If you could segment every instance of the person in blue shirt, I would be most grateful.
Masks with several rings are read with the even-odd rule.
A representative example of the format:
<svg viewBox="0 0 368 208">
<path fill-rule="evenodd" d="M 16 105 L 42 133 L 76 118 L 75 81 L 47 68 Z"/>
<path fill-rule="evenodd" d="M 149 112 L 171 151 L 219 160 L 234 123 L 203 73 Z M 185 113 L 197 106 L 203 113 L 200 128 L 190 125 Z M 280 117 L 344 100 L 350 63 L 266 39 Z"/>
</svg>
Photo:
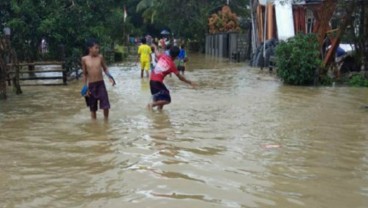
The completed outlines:
<svg viewBox="0 0 368 208">
<path fill-rule="evenodd" d="M 182 73 L 184 75 L 185 70 L 186 66 L 186 62 L 188 61 L 187 55 L 185 50 L 185 46 L 183 45 L 181 45 L 180 51 L 178 56 L 177 67 L 178 71 Z"/>
</svg>

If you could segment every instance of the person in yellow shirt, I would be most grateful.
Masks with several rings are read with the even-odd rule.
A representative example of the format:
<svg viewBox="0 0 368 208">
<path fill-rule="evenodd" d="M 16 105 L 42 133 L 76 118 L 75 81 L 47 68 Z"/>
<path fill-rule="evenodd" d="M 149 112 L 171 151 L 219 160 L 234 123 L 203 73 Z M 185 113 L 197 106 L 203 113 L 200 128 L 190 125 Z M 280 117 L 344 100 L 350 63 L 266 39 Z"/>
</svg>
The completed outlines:
<svg viewBox="0 0 368 208">
<path fill-rule="evenodd" d="M 138 49 L 138 56 L 140 60 L 141 68 L 141 78 L 143 78 L 144 72 L 145 70 L 146 72 L 146 76 L 149 77 L 149 73 L 151 60 L 151 56 L 152 50 L 151 52 L 151 47 L 146 44 L 146 38 L 142 38 L 141 42 L 142 42 Z"/>
</svg>

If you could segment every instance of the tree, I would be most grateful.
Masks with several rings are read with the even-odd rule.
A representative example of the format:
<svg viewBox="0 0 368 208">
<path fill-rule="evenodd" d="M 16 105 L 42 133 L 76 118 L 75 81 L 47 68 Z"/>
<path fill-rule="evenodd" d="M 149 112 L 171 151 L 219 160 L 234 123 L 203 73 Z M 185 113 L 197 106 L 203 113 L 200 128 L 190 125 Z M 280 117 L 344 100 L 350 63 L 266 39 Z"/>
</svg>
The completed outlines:
<svg viewBox="0 0 368 208">
<path fill-rule="evenodd" d="M 354 37 L 349 39 L 349 42 L 354 41 L 357 51 L 359 57 L 364 64 L 367 56 L 365 44 L 367 43 L 368 36 L 364 24 L 367 24 L 368 18 L 365 13 L 365 9 L 367 4 L 365 0 L 352 0 L 348 1 L 342 0 L 324 0 L 318 9 L 314 10 L 314 15 L 316 18 L 318 24 L 316 26 L 313 32 L 317 34 L 317 39 L 319 43 L 321 51 L 326 37 L 331 29 L 330 27 L 331 19 L 339 13 L 342 13 L 341 19 L 340 23 L 332 40 L 331 47 L 324 58 L 322 67 L 320 68 L 325 71 L 322 71 L 319 73 L 326 73 L 326 69 L 333 62 L 333 58 L 337 48 L 339 45 L 341 40 L 348 35 L 349 28 Z M 359 23 L 354 25 L 352 22 L 357 21 L 356 17 L 360 18 Z M 358 11 L 357 7 L 358 1 L 361 7 Z M 283 0 L 286 1 L 292 1 L 296 2 L 301 0 Z M 359 34 L 356 34 L 356 31 L 359 31 Z M 367 19 L 365 22 L 365 18 Z"/>
<path fill-rule="evenodd" d="M 122 41 L 123 19 L 123 6 L 120 0 L 96 0 L 92 1 L 88 0 L 24 0 L 22 1 L 12 0 L 6 3 L 1 3 L 3 8 L 0 13 L 5 14 L 0 20 L 12 28 L 12 42 L 21 60 L 27 60 L 29 61 L 38 59 L 38 49 L 40 41 L 44 37 L 48 40 L 52 57 L 57 59 L 58 51 L 59 44 L 64 44 L 68 55 L 77 53 L 80 57 L 84 43 L 87 38 L 93 37 L 97 38 L 101 41 L 103 46 L 108 46 L 115 41 Z"/>
<path fill-rule="evenodd" d="M 331 47 L 328 52 L 323 62 L 324 66 L 326 66 L 332 62 L 337 48 L 339 45 L 342 38 L 345 33 L 348 26 L 351 25 L 352 21 L 353 20 L 352 15 L 355 9 L 356 4 L 356 0 L 351 0 L 346 6 L 345 14 L 341 22 L 337 32 L 336 37 L 332 40 Z M 328 0 L 331 1 L 333 0 Z"/>
<path fill-rule="evenodd" d="M 350 34 L 351 34 L 349 38 L 351 38 L 354 40 L 354 44 L 356 51 L 357 56 L 356 56 L 360 62 L 363 66 L 365 70 L 368 70 L 368 16 L 368 2 L 366 1 L 358 1 L 357 4 L 357 8 L 352 16 L 356 17 L 354 20 L 354 27 L 350 30 Z"/>
<path fill-rule="evenodd" d="M 230 7 L 226 6 L 223 6 L 221 10 L 216 13 L 214 13 L 209 17 L 208 21 L 209 31 L 210 33 L 227 32 L 233 32 L 237 31 L 238 32 L 240 31 L 239 22 L 237 15 L 231 11 Z"/>
<path fill-rule="evenodd" d="M 225 5 L 225 0 L 190 0 L 186 1 L 174 0 L 141 0 L 137 6 L 137 10 L 142 12 L 143 18 L 147 20 L 151 23 L 159 23 L 169 28 L 176 35 L 192 39 L 203 40 L 205 35 L 208 31 L 208 17 L 216 10 Z M 234 0 L 230 2 L 230 7 L 241 16 L 247 16 L 248 14 L 247 10 L 248 0 Z"/>
</svg>

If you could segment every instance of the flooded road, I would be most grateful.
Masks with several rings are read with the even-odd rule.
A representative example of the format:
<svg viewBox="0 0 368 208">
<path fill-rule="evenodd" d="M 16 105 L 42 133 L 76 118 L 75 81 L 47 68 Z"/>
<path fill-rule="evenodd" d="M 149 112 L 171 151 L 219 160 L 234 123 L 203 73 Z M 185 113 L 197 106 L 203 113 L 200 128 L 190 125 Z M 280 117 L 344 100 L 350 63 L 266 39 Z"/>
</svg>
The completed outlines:
<svg viewBox="0 0 368 208">
<path fill-rule="evenodd" d="M 91 121 L 89 111 L 79 93 L 82 84 L 77 82 L 64 86 L 40 87 L 23 87 L 23 95 L 17 96 L 10 92 L 9 100 L 0 102 L 0 208 L 18 207 L 57 208 L 73 207 L 186 208 L 229 207 L 233 208 L 264 207 L 296 207 L 321 208 L 368 207 L 368 110 L 360 107 L 368 103 L 368 89 L 337 87 L 297 87 L 283 86 L 273 76 L 245 66 L 200 56 L 191 56 L 186 77 L 198 83 L 198 89 L 194 90 L 174 77 L 167 77 L 166 83 L 172 94 L 173 102 L 160 113 L 145 110 L 150 97 L 148 80 L 140 80 L 138 67 L 134 64 L 109 67 L 117 82 L 115 87 L 107 86 L 112 107 L 109 122 L 105 123 L 99 110 L 97 122 Z"/>
</svg>

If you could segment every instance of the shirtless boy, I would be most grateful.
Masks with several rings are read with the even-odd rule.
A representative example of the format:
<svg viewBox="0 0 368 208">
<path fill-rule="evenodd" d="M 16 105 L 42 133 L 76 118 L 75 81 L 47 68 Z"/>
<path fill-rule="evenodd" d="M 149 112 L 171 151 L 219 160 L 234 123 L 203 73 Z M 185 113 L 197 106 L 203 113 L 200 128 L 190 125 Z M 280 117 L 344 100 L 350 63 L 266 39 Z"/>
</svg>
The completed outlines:
<svg viewBox="0 0 368 208">
<path fill-rule="evenodd" d="M 104 118 L 107 119 L 109 115 L 110 104 L 107 92 L 103 78 L 103 71 L 109 78 L 113 86 L 115 85 L 115 81 L 109 72 L 104 60 L 103 56 L 99 54 L 99 45 L 97 41 L 92 39 L 87 42 L 88 55 L 82 57 L 83 80 L 84 84 L 87 85 L 88 83 L 88 94 L 87 92 L 88 99 L 88 103 L 87 103 L 90 108 L 91 114 L 92 119 L 96 119 L 96 114 L 98 107 L 98 101 L 101 108 L 104 112 Z"/>
</svg>

